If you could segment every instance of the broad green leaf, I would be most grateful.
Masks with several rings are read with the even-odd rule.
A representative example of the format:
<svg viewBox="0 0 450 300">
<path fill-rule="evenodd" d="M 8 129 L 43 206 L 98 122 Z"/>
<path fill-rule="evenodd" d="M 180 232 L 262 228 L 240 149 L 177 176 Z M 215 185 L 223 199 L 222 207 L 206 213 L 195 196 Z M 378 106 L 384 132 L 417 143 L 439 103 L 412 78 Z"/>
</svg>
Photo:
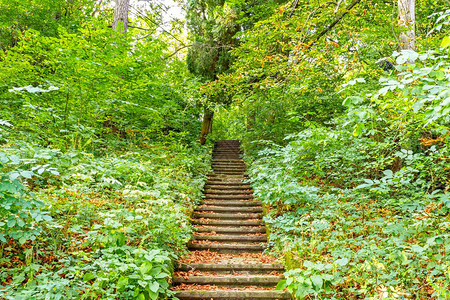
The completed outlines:
<svg viewBox="0 0 450 300">
<path fill-rule="evenodd" d="M 323 285 L 323 278 L 319 275 L 315 275 L 311 277 L 311 280 L 314 285 L 317 289 L 321 289 Z"/>
<path fill-rule="evenodd" d="M 342 267 L 343 266 L 347 265 L 349 261 L 348 258 L 345 257 L 343 258 L 338 259 L 334 262 L 338 265 Z"/>
<path fill-rule="evenodd" d="M 442 48 L 446 48 L 450 46 L 450 36 L 445 36 L 447 37 L 444 37 L 441 43 L 440 47 Z"/>
</svg>

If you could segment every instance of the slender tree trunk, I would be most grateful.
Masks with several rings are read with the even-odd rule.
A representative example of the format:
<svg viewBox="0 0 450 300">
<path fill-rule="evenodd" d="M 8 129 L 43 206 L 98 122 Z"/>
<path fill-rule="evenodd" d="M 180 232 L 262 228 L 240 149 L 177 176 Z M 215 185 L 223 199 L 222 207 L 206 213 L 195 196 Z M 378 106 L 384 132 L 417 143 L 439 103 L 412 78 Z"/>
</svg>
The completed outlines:
<svg viewBox="0 0 450 300">
<path fill-rule="evenodd" d="M 206 108 L 205 108 L 202 126 L 201 130 L 200 143 L 202 145 L 204 145 L 206 141 L 207 135 L 212 132 L 212 121 L 214 113 L 214 112 Z"/>
<path fill-rule="evenodd" d="M 415 0 L 398 0 L 399 24 L 400 30 L 402 31 L 399 37 L 400 41 L 399 50 L 410 50 L 414 49 L 415 43 Z"/>
<path fill-rule="evenodd" d="M 114 18 L 112 26 L 112 27 L 115 31 L 119 22 L 119 21 L 123 23 L 123 29 L 124 33 L 127 32 L 128 28 L 128 21 L 129 1 L 131 0 L 115 0 L 116 4 L 114 14 Z"/>
</svg>

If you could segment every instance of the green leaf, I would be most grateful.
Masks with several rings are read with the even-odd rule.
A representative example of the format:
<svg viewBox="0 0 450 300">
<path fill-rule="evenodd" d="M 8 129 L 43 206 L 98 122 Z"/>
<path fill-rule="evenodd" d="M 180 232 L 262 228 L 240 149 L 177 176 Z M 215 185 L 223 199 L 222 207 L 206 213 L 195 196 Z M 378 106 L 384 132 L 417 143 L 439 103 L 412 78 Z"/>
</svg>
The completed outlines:
<svg viewBox="0 0 450 300">
<path fill-rule="evenodd" d="M 286 286 L 286 282 L 288 281 L 284 280 L 280 280 L 276 286 L 276 290 L 281 290 L 285 288 Z"/>
<path fill-rule="evenodd" d="M 126 286 L 127 284 L 128 286 L 128 278 L 124 277 L 125 276 L 120 276 L 117 282 L 117 286 L 120 288 L 122 288 Z"/>
<path fill-rule="evenodd" d="M 154 277 L 158 279 L 163 278 L 167 278 L 165 277 L 169 276 L 169 274 L 163 272 L 159 274 Z"/>
<path fill-rule="evenodd" d="M 33 172 L 29 171 L 22 171 L 21 170 L 20 175 L 24 177 L 24 178 L 31 179 L 33 175 Z"/>
<path fill-rule="evenodd" d="M 347 265 L 349 261 L 348 258 L 344 258 L 346 257 L 342 258 L 341 258 L 335 261 L 336 264 L 342 267 L 343 266 Z"/>
<path fill-rule="evenodd" d="M 92 273 L 88 273 L 90 272 L 86 273 L 85 274 L 83 277 L 83 281 L 89 281 L 97 277 L 96 276 L 96 275 Z"/>
<path fill-rule="evenodd" d="M 412 251 L 416 253 L 422 253 L 425 249 L 422 247 L 418 245 L 412 245 L 411 248 Z"/>
<path fill-rule="evenodd" d="M 145 297 L 144 293 L 140 293 L 136 298 L 136 300 L 146 300 Z"/>
<path fill-rule="evenodd" d="M 155 281 L 155 282 L 150 283 L 149 285 L 149 289 L 154 292 L 156 293 L 158 290 L 160 286 L 158 282 Z"/>
<path fill-rule="evenodd" d="M 447 37 L 444 37 L 441 43 L 440 47 L 442 48 L 446 48 L 450 46 L 450 36 L 445 36 Z"/>
<path fill-rule="evenodd" d="M 317 275 L 313 276 L 312 275 L 311 280 L 312 282 L 317 289 L 321 289 L 323 285 L 323 278 L 321 276 Z"/>
</svg>

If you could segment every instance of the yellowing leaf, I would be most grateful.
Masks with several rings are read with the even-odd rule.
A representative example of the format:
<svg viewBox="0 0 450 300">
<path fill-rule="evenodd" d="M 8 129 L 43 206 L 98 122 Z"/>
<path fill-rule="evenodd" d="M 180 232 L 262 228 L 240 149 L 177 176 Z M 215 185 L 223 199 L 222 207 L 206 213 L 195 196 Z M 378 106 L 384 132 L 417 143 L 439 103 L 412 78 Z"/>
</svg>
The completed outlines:
<svg viewBox="0 0 450 300">
<path fill-rule="evenodd" d="M 446 38 L 445 36 L 441 43 L 441 48 L 446 48 L 450 46 L 450 36 L 446 36 Z"/>
</svg>

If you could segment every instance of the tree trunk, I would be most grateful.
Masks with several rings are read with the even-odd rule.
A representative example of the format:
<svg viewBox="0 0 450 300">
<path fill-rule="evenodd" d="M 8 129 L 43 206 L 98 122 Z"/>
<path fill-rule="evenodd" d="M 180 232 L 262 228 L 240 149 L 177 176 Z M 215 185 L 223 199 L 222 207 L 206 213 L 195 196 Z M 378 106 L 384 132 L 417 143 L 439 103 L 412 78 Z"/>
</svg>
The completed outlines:
<svg viewBox="0 0 450 300">
<path fill-rule="evenodd" d="M 123 23 L 123 33 L 127 32 L 128 28 L 128 21 L 129 1 L 131 0 L 115 0 L 116 4 L 114 12 L 114 18 L 112 26 L 112 27 L 115 31 L 119 22 L 119 21 Z"/>
<path fill-rule="evenodd" d="M 400 41 L 399 50 L 412 50 L 415 45 L 415 0 L 398 0 L 398 5 L 399 19 L 398 23 L 401 31 L 402 31 L 399 37 Z"/>
<path fill-rule="evenodd" d="M 202 126 L 201 131 L 200 144 L 203 145 L 205 144 L 208 133 L 211 133 L 212 131 L 212 121 L 214 113 L 215 112 L 211 111 L 210 110 L 205 108 Z"/>
</svg>

